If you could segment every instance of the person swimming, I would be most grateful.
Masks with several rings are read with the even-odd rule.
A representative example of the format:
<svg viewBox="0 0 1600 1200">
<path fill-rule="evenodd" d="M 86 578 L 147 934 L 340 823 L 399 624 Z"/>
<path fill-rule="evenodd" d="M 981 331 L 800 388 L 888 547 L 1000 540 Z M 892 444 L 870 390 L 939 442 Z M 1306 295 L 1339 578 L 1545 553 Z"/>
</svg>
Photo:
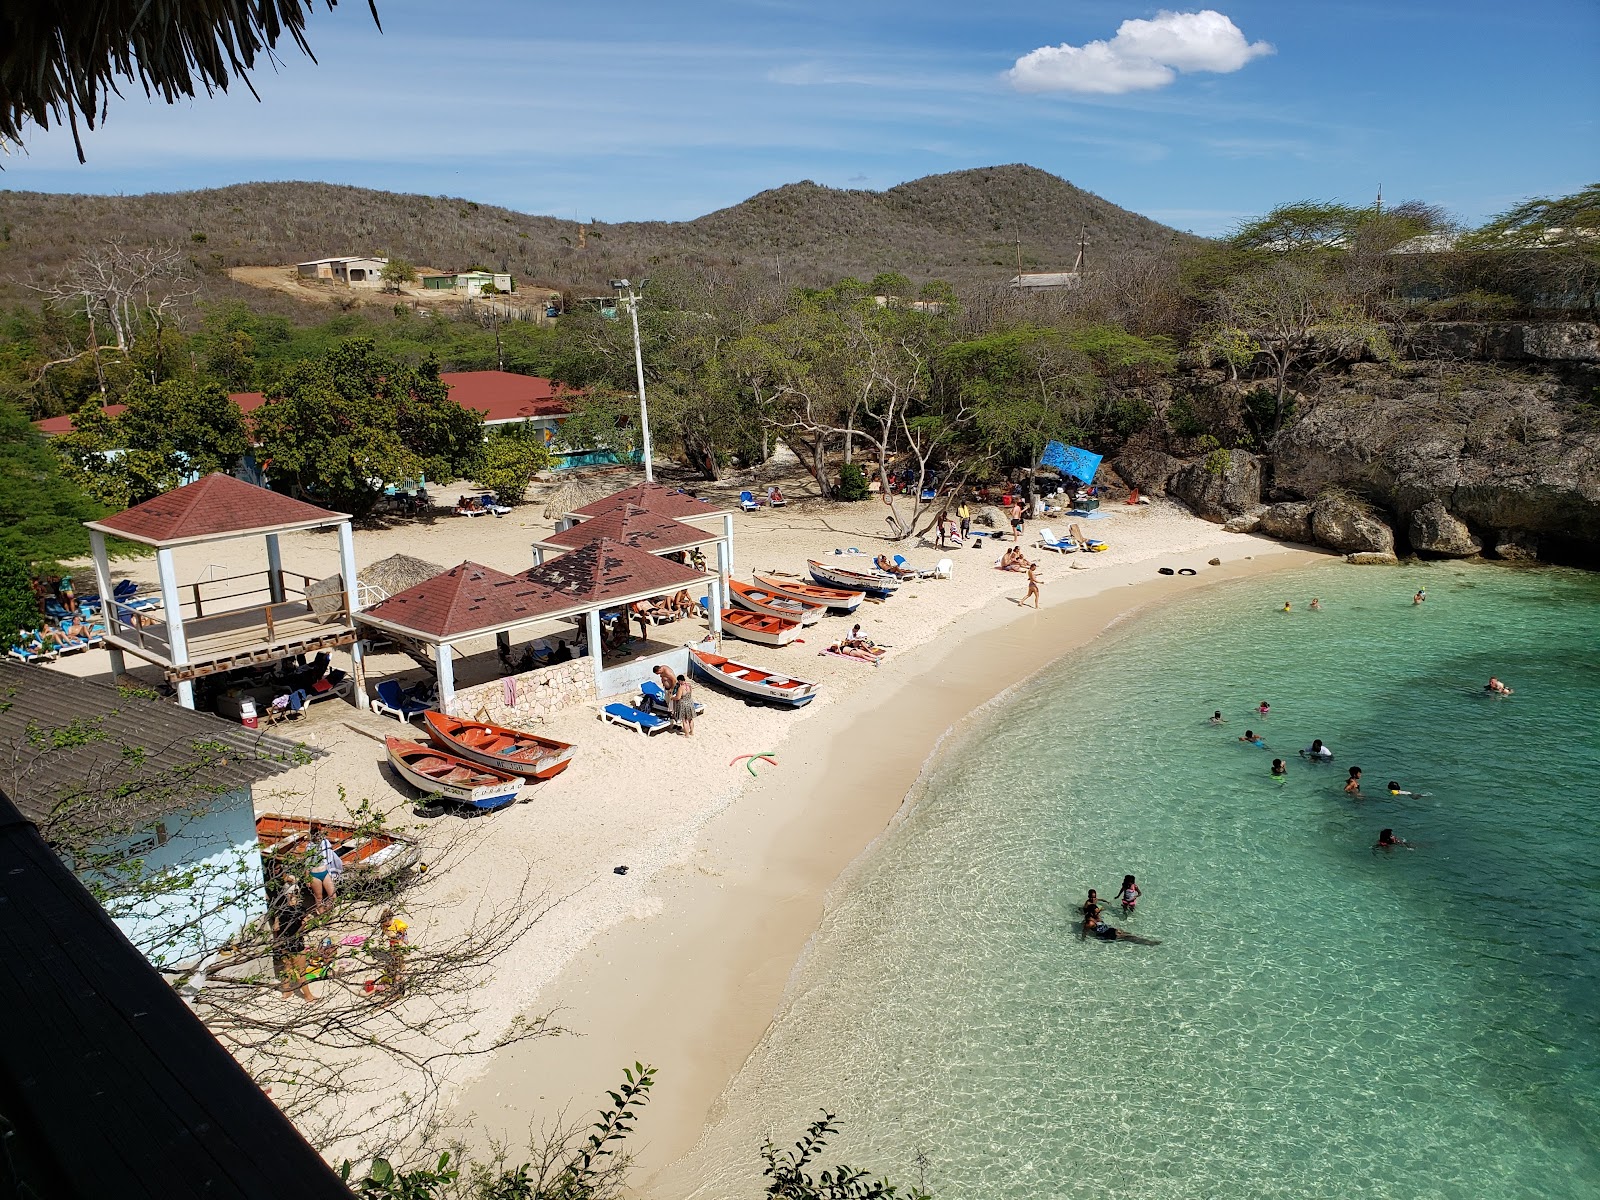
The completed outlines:
<svg viewBox="0 0 1600 1200">
<path fill-rule="evenodd" d="M 1124 916 L 1133 912 L 1141 892 L 1136 883 L 1135 876 L 1130 874 L 1125 876 L 1118 894 Z"/>
<path fill-rule="evenodd" d="M 1484 691 L 1490 694 L 1508 696 L 1513 694 L 1513 689 L 1503 683 L 1495 676 L 1491 676 L 1489 681 L 1485 686 Z"/>
<path fill-rule="evenodd" d="M 1313 611 L 1321 611 L 1322 608 L 1320 600 L 1321 599 L 1313 597 L 1309 604 L 1309 609 Z"/>
<path fill-rule="evenodd" d="M 1272 776 L 1282 778 L 1287 777 L 1287 767 L 1285 761 L 1279 757 L 1272 760 L 1271 772 Z"/>
<path fill-rule="evenodd" d="M 1378 849 L 1391 850 L 1400 847 L 1411 851 L 1415 848 L 1403 839 L 1396 836 L 1392 829 L 1386 828 L 1380 832 L 1377 842 L 1372 846 L 1375 853 Z"/>
<path fill-rule="evenodd" d="M 1223 724 L 1224 720 L 1221 710 L 1215 710 L 1208 722 L 1215 726 Z"/>
<path fill-rule="evenodd" d="M 1095 889 L 1089 889 L 1086 900 L 1081 907 L 1081 911 L 1086 920 L 1091 917 L 1097 920 L 1103 907 Z"/>
<path fill-rule="evenodd" d="M 1401 796 L 1414 796 L 1417 794 L 1409 790 L 1402 789 L 1397 781 L 1392 780 L 1387 783 L 1387 789 L 1390 795 Z"/>
<path fill-rule="evenodd" d="M 1158 939 L 1145 938 L 1111 926 L 1100 920 L 1098 914 L 1086 915 L 1082 927 L 1082 931 L 1085 937 L 1092 937 L 1109 941 L 1124 940 L 1144 945 L 1156 945 L 1160 944 Z"/>
<path fill-rule="evenodd" d="M 1263 738 L 1258 735 L 1252 730 L 1247 729 L 1244 735 L 1238 738 L 1239 741 L 1250 744 L 1259 748 L 1266 748 Z"/>
<path fill-rule="evenodd" d="M 1310 747 L 1303 749 L 1298 752 L 1300 756 L 1313 761 L 1332 761 L 1333 753 L 1330 747 L 1326 746 L 1321 739 L 1314 739 Z"/>
<path fill-rule="evenodd" d="M 1419 589 L 1415 594 L 1413 598 L 1413 605 L 1420 605 L 1427 600 L 1425 589 Z"/>
<path fill-rule="evenodd" d="M 1292 607 L 1290 601 L 1286 600 L 1279 611 L 1287 613 L 1292 611 Z"/>
<path fill-rule="evenodd" d="M 1362 772 L 1360 766 L 1352 766 L 1349 770 L 1349 775 L 1343 789 L 1346 794 L 1358 796 L 1362 795 L 1360 788 Z"/>
<path fill-rule="evenodd" d="M 1258 714 L 1263 718 L 1269 715 L 1271 705 L 1264 700 L 1259 703 L 1257 710 Z"/>
</svg>

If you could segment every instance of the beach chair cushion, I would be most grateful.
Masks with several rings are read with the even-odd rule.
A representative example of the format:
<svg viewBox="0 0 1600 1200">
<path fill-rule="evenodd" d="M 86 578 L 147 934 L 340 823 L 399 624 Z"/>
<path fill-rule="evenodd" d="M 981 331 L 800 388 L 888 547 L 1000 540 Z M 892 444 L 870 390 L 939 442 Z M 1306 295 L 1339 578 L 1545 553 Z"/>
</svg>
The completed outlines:
<svg viewBox="0 0 1600 1200">
<path fill-rule="evenodd" d="M 373 711 L 381 715 L 386 714 L 395 716 L 397 720 L 407 721 L 427 710 L 427 704 L 406 696 L 397 681 L 387 680 L 376 685 L 377 696 L 372 702 Z"/>
<path fill-rule="evenodd" d="M 750 491 L 742 491 L 739 498 L 742 509 L 746 511 L 753 511 L 757 509 L 759 505 L 754 496 Z"/>
<path fill-rule="evenodd" d="M 605 706 L 600 715 L 601 719 L 647 736 L 663 732 L 670 728 L 670 722 L 660 717 L 631 705 L 620 702 L 614 702 Z"/>
</svg>

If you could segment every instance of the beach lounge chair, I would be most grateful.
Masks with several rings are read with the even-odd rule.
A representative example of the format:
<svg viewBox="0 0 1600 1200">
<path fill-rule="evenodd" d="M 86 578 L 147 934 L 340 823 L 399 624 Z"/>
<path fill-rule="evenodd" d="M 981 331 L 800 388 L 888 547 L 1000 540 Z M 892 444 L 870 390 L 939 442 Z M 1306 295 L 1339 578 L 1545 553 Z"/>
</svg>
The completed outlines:
<svg viewBox="0 0 1600 1200">
<path fill-rule="evenodd" d="M 941 579 L 947 579 L 951 578 L 953 570 L 953 560 L 947 557 L 939 560 L 932 572 L 930 573 L 932 578 Z"/>
<path fill-rule="evenodd" d="M 629 729 L 646 736 L 652 736 L 667 730 L 672 726 L 669 721 L 639 708 L 620 702 L 614 702 L 605 706 L 599 715 L 602 720 Z"/>
<path fill-rule="evenodd" d="M 640 684 L 641 699 L 638 707 L 648 712 L 670 719 L 671 706 L 667 696 L 658 683 L 648 680 Z M 694 707 L 696 716 L 703 715 L 704 705 L 696 700 Z"/>
<path fill-rule="evenodd" d="M 1108 548 L 1107 543 L 1088 537 L 1079 525 L 1073 524 L 1069 531 L 1072 537 L 1077 540 L 1082 549 L 1091 552 L 1101 552 Z"/>
<path fill-rule="evenodd" d="M 777 487 L 769 487 L 767 495 L 767 502 L 769 506 L 774 508 L 786 506 L 787 502 Z"/>
<path fill-rule="evenodd" d="M 479 502 L 483 509 L 498 517 L 503 516 L 511 512 L 510 507 L 500 504 L 492 494 L 486 493 L 478 497 Z"/>
<path fill-rule="evenodd" d="M 390 715 L 402 723 L 411 721 L 428 709 L 428 705 L 420 700 L 405 693 L 398 682 L 393 680 L 387 680 L 378 684 L 376 690 L 377 694 L 371 701 L 371 710 L 378 715 Z"/>
<path fill-rule="evenodd" d="M 8 652 L 8 656 L 24 663 L 53 661 L 59 656 L 55 650 L 46 650 L 38 638 L 34 637 L 14 644 Z"/>
<path fill-rule="evenodd" d="M 918 578 L 925 578 L 933 572 L 926 571 L 913 567 L 903 555 L 897 554 L 892 557 L 892 561 L 896 567 L 900 568 L 904 571 L 912 572 Z"/>
<path fill-rule="evenodd" d="M 1037 541 L 1037 545 L 1041 548 L 1061 553 L 1070 553 L 1077 552 L 1080 547 L 1071 537 L 1059 538 L 1048 526 L 1040 529 Z"/>
<path fill-rule="evenodd" d="M 752 512 L 756 511 L 760 505 L 751 491 L 741 491 L 739 499 L 741 508 L 745 511 Z"/>
</svg>

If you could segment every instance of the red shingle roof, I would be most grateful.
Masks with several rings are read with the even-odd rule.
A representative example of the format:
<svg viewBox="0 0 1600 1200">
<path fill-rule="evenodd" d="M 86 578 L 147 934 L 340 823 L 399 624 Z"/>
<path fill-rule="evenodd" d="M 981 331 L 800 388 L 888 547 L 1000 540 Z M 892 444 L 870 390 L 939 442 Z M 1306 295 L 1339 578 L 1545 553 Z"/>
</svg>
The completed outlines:
<svg viewBox="0 0 1600 1200">
<path fill-rule="evenodd" d="M 715 535 L 628 503 L 616 510 L 583 522 L 534 543 L 539 546 L 563 549 L 574 549 L 600 538 L 607 538 L 656 554 L 668 553 L 717 540 Z"/>
<path fill-rule="evenodd" d="M 644 595 L 656 595 L 704 583 L 706 576 L 690 568 L 607 538 L 599 538 L 523 573 L 522 578 L 548 588 L 564 597 L 568 604 L 622 601 Z"/>
<path fill-rule="evenodd" d="M 450 398 L 463 407 L 484 412 L 486 422 L 492 423 L 542 417 L 565 416 L 570 412 L 570 400 L 577 394 L 548 379 L 501 371 L 441 372 L 440 379 L 450 387 Z"/>
<path fill-rule="evenodd" d="M 275 531 L 290 528 L 308 528 L 349 520 L 348 515 L 323 509 L 218 472 L 96 522 L 84 522 L 89 527 L 157 547 L 211 537 Z"/>
<path fill-rule="evenodd" d="M 697 499 L 677 489 L 669 488 L 659 483 L 650 482 L 635 485 L 574 510 L 569 515 L 584 518 L 598 517 L 630 505 L 641 508 L 660 516 L 676 518 L 693 518 L 715 515 L 723 511 L 710 502 Z"/>
<path fill-rule="evenodd" d="M 566 607 L 565 602 L 548 604 L 549 590 L 490 567 L 468 561 L 395 595 L 365 611 L 360 616 L 376 618 L 413 631 L 444 638 L 536 619 L 540 613 Z"/>
</svg>

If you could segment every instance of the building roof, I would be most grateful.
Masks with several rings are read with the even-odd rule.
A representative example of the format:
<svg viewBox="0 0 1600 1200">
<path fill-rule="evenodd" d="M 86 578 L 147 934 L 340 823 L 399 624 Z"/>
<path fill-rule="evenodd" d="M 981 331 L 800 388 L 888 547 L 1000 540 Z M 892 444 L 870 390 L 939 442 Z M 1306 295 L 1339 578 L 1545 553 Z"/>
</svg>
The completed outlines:
<svg viewBox="0 0 1600 1200">
<path fill-rule="evenodd" d="M 720 514 L 731 510 L 719 509 L 711 502 L 697 499 L 678 489 L 673 489 L 656 482 L 642 482 L 576 509 L 565 515 L 583 519 L 600 516 L 628 505 L 639 507 L 661 516 L 691 519 Z"/>
<path fill-rule="evenodd" d="M 592 607 L 598 603 L 622 603 L 644 596 L 655 595 L 704 583 L 706 578 L 701 572 L 602 536 L 525 572 L 521 578 L 546 587 L 566 598 L 567 603 Z"/>
<path fill-rule="evenodd" d="M 211 473 L 194 482 L 97 521 L 85 522 L 86 527 L 158 547 L 257 533 L 279 532 L 299 528 L 313 528 L 349 520 L 349 515 L 326 510 L 221 473 Z"/>
<path fill-rule="evenodd" d="M 626 505 L 534 542 L 535 546 L 566 550 L 576 549 L 598 538 L 608 538 L 654 554 L 663 554 L 717 541 L 719 536 L 631 504 Z"/>
<path fill-rule="evenodd" d="M 410 588 L 393 595 L 359 614 L 363 618 L 380 621 L 434 638 L 448 639 L 538 619 L 538 607 L 544 590 L 521 578 L 468 560 Z"/>
<path fill-rule="evenodd" d="M 8 1120 L 6 1192 L 74 1200 L 112 1195 L 129 1200 L 251 1200 L 292 1196 L 299 1200 L 349 1200 L 350 1193 L 274 1102 L 205 1027 L 176 990 L 154 970 L 11 802 L 0 793 L 0 1010 L 7 1014 L 6 1036 L 0 1040 L 0 1108 Z"/>
<path fill-rule="evenodd" d="M 70 433 L 74 428 L 74 414 L 67 414 L 33 421 L 34 428 L 46 436 L 55 436 Z M 264 394 L 259 392 L 233 393 L 229 398 L 236 403 L 242 412 L 248 413 L 262 406 L 265 402 Z M 103 410 L 107 416 L 114 417 L 126 410 L 127 406 L 123 404 L 105 405 Z"/>
<path fill-rule="evenodd" d="M 131 826 L 196 806 L 194 802 L 232 792 L 288 770 L 324 752 L 165 701 L 38 666 L 0 661 L 0 789 L 9 794 L 28 819 L 47 830 L 60 805 L 96 803 L 91 797 L 99 786 L 118 799 L 84 812 L 86 821 L 106 820 Z"/>
<path fill-rule="evenodd" d="M 502 371 L 442 372 L 439 378 L 450 387 L 450 398 L 463 407 L 484 412 L 486 424 L 541 417 L 566 416 L 571 412 L 570 402 L 578 393 L 548 379 Z"/>
</svg>

